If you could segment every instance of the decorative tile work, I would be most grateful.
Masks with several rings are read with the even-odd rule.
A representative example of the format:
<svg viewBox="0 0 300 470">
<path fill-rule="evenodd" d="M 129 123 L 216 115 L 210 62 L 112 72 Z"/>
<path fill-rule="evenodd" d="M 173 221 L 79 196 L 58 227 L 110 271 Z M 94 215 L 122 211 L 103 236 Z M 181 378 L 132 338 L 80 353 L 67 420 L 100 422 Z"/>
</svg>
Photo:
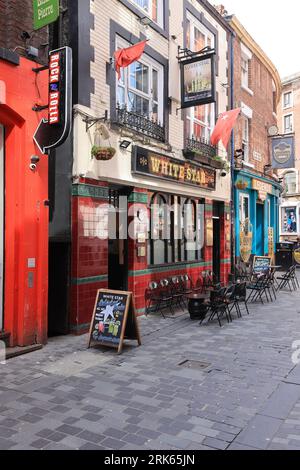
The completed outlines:
<svg viewBox="0 0 300 470">
<path fill-rule="evenodd" d="M 89 197 L 99 199 L 108 199 L 109 197 L 109 192 L 108 188 L 90 185 L 84 184 L 77 184 L 72 186 L 72 196 L 77 197 Z"/>
<path fill-rule="evenodd" d="M 99 282 L 104 282 L 108 280 L 108 276 L 106 275 L 100 275 L 102 276 L 98 276 L 83 278 L 73 278 L 71 282 L 72 282 L 73 285 L 78 285 L 89 284 Z"/>
</svg>

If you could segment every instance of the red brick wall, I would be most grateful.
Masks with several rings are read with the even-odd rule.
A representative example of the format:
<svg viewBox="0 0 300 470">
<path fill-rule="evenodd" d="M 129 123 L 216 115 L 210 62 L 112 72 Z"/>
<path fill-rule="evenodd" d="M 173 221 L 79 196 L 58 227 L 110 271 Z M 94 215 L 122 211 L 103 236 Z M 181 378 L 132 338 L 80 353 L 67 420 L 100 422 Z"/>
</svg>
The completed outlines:
<svg viewBox="0 0 300 470">
<path fill-rule="evenodd" d="M 101 231 L 107 229 L 107 211 L 108 201 L 96 197 L 74 196 L 72 200 L 72 275 L 71 298 L 71 314 L 70 323 L 72 331 L 76 333 L 87 331 L 87 326 L 90 322 L 94 306 L 97 290 L 101 288 L 107 288 L 108 260 L 108 246 L 107 239 L 100 239 Z M 97 182 L 93 181 L 93 186 L 97 188 Z M 99 182 L 98 186 L 103 186 Z"/>
<path fill-rule="evenodd" d="M 0 47 L 2 47 L 13 50 L 17 47 L 26 47 L 26 45 L 30 45 L 39 48 L 41 44 L 48 43 L 48 27 L 43 28 L 33 33 L 33 4 L 32 0 L 0 0 Z M 23 31 L 27 31 L 31 35 L 31 39 L 25 43 L 20 36 Z M 44 49 L 40 49 L 40 59 L 45 61 L 47 51 Z M 21 49 L 18 49 L 17 52 L 21 55 L 25 55 Z"/>
<path fill-rule="evenodd" d="M 262 173 L 264 172 L 264 166 L 270 163 L 270 139 L 268 139 L 267 130 L 271 125 L 277 124 L 277 120 L 273 113 L 274 109 L 273 96 L 272 76 L 263 63 L 253 54 L 250 64 L 249 71 L 249 87 L 253 93 L 253 97 L 241 87 L 241 43 L 238 37 L 234 40 L 234 87 L 235 91 L 234 102 L 235 107 L 240 107 L 242 102 L 248 106 L 253 110 L 253 117 L 250 121 L 250 142 L 249 163 L 255 165 L 256 170 Z M 235 148 L 238 149 L 242 148 L 242 120 L 239 118 L 235 131 Z M 253 152 L 259 152 L 263 157 L 261 162 L 256 161 L 253 157 Z"/>
</svg>

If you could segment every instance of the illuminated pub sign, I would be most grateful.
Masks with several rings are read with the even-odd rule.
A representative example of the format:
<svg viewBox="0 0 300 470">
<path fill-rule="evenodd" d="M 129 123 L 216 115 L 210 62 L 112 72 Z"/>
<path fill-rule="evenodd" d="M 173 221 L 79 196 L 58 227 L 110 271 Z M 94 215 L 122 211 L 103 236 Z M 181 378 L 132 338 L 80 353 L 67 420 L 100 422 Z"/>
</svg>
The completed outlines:
<svg viewBox="0 0 300 470">
<path fill-rule="evenodd" d="M 203 167 L 192 163 L 182 161 L 162 155 L 140 147 L 133 147 L 132 164 L 132 170 L 133 174 L 143 175 L 166 180 L 175 181 L 185 184 L 190 185 L 209 190 L 215 190 L 216 186 L 216 171 L 212 169 Z"/>
<path fill-rule="evenodd" d="M 181 108 L 187 108 L 197 106 L 203 104 L 211 103 L 216 101 L 215 78 L 215 53 L 210 53 L 203 56 L 192 58 L 181 62 L 181 92 L 182 96 L 181 101 Z"/>
</svg>

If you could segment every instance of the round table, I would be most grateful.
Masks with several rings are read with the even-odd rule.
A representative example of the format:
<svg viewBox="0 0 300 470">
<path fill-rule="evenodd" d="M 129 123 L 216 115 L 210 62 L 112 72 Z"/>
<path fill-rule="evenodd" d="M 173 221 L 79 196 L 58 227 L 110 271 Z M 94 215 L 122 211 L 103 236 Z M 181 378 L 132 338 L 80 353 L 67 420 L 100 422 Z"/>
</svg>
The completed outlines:
<svg viewBox="0 0 300 470">
<path fill-rule="evenodd" d="M 207 313 L 209 306 L 210 294 L 208 293 L 195 293 L 188 295 L 188 308 L 191 320 L 203 320 L 205 317 Z"/>
</svg>

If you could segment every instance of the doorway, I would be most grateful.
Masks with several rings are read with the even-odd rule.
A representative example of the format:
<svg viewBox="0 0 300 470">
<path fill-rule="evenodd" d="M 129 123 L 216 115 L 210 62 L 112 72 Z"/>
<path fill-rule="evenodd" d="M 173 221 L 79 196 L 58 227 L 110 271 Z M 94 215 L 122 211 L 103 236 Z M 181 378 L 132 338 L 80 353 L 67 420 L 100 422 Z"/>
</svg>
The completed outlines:
<svg viewBox="0 0 300 470">
<path fill-rule="evenodd" d="M 69 288 L 70 266 L 70 245 L 67 243 L 50 242 L 49 247 L 49 262 L 48 313 L 48 336 L 51 337 L 69 334 Z"/>
<path fill-rule="evenodd" d="M 5 179 L 4 175 L 5 170 L 4 153 L 4 127 L 0 124 L 0 333 L 4 328 L 4 304 L 3 300 L 4 280 L 4 187 Z"/>
<path fill-rule="evenodd" d="M 256 208 L 256 255 L 258 256 L 262 256 L 265 254 L 264 251 L 264 205 L 260 203 L 257 203 Z"/>
<path fill-rule="evenodd" d="M 213 207 L 213 271 L 217 281 L 219 282 L 221 279 L 221 221 L 221 216 L 224 210 L 224 203 L 214 202 Z"/>
<path fill-rule="evenodd" d="M 128 206 L 128 198 L 132 191 L 132 188 L 127 187 L 111 186 L 109 192 L 109 204 L 108 223 L 109 229 L 108 252 L 108 285 L 109 289 L 115 290 L 128 291 Z"/>
</svg>

